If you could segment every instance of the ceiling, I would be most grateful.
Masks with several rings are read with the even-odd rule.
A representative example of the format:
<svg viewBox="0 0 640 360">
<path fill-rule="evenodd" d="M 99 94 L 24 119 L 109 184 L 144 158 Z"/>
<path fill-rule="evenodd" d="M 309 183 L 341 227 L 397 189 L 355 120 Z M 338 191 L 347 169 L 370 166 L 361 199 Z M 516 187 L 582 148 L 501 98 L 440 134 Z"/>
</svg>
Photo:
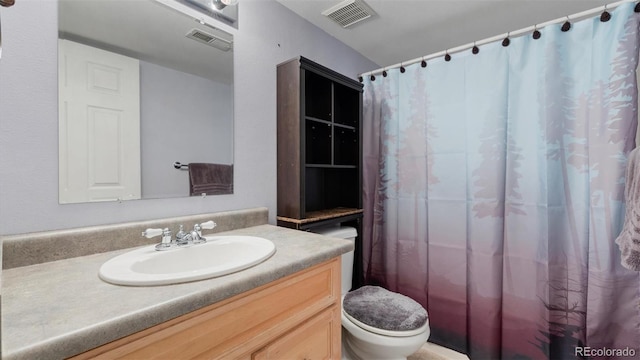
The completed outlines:
<svg viewBox="0 0 640 360">
<path fill-rule="evenodd" d="M 345 29 L 321 14 L 325 10 L 341 2 L 343 0 L 276 0 L 310 22 L 359 52 L 380 66 L 388 66 L 509 32 L 577 13 L 604 5 L 615 1 L 591 0 L 423 0 L 364 0 L 378 15 Z"/>
</svg>

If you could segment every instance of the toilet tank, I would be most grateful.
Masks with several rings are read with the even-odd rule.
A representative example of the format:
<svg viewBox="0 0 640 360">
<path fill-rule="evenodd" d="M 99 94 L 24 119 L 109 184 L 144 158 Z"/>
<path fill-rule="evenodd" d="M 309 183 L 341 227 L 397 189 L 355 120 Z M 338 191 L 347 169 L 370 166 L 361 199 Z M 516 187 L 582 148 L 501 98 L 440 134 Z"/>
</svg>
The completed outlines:
<svg viewBox="0 0 640 360">
<path fill-rule="evenodd" d="M 341 257 L 341 276 L 341 294 L 344 295 L 351 289 L 352 285 L 354 255 L 354 251 L 349 251 L 348 253 L 344 253 Z M 313 229 L 310 229 L 311 232 L 317 233 L 326 236 L 348 240 L 354 242 L 355 246 L 355 239 L 357 236 L 357 231 L 355 228 L 346 226 L 333 226 L 331 227 L 325 227 Z"/>
</svg>

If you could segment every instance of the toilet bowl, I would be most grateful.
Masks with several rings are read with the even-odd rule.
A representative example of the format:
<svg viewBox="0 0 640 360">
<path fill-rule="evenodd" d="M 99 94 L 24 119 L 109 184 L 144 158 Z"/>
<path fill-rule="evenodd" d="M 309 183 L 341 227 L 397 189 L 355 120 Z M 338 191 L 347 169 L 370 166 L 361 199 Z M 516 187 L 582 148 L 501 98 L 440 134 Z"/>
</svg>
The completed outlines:
<svg viewBox="0 0 640 360">
<path fill-rule="evenodd" d="M 342 327 L 342 359 L 347 360 L 403 360 L 421 348 L 429 338 L 430 332 L 428 320 L 419 327 L 401 331 L 388 330 L 368 324 L 347 313 L 342 305 L 341 319 Z M 353 263 L 353 251 L 342 256 L 342 294 L 341 305 L 344 301 L 346 295 L 351 288 L 352 283 L 351 279 Z M 312 230 L 327 236 L 342 238 L 354 241 L 357 234 L 355 229 L 347 227 L 331 227 Z M 387 293 L 400 298 L 407 298 L 401 295 L 383 290 Z M 422 306 L 414 302 L 423 312 Z M 375 303 L 375 298 L 370 301 Z"/>
</svg>

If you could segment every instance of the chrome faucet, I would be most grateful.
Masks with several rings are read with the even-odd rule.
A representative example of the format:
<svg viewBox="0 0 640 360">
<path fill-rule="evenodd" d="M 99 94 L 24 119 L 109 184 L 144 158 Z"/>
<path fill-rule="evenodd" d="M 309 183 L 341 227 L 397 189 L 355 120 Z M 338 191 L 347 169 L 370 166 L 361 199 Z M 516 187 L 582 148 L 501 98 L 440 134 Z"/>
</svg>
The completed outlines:
<svg viewBox="0 0 640 360">
<path fill-rule="evenodd" d="M 176 233 L 176 245 L 180 246 L 184 246 L 188 245 L 192 242 L 192 238 L 193 239 L 191 234 L 185 232 L 183 228 L 183 225 L 180 225 L 178 233 Z"/>
<path fill-rule="evenodd" d="M 186 247 L 197 244 L 206 243 L 206 239 L 202 237 L 202 229 L 213 229 L 218 225 L 212 221 L 208 221 L 200 224 L 195 224 L 193 230 L 188 233 L 184 231 L 183 225 L 180 225 L 179 230 L 176 234 L 175 240 L 172 240 L 172 233 L 168 228 L 162 229 L 157 229 L 149 228 L 142 232 L 142 236 L 149 238 L 151 238 L 162 235 L 162 241 L 154 247 L 158 251 L 162 251 L 182 247 Z"/>
</svg>

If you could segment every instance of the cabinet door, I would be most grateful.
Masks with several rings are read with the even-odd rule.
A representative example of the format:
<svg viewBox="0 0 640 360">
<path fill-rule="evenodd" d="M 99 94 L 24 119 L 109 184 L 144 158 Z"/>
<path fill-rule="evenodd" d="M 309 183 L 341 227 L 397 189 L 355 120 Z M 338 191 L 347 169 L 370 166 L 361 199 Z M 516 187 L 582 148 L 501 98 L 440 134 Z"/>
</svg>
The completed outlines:
<svg viewBox="0 0 640 360">
<path fill-rule="evenodd" d="M 304 360 L 341 359 L 340 349 L 341 321 L 339 313 L 340 309 L 336 304 L 310 319 L 290 332 L 253 355 L 252 360 L 275 360 L 279 359 Z"/>
</svg>

